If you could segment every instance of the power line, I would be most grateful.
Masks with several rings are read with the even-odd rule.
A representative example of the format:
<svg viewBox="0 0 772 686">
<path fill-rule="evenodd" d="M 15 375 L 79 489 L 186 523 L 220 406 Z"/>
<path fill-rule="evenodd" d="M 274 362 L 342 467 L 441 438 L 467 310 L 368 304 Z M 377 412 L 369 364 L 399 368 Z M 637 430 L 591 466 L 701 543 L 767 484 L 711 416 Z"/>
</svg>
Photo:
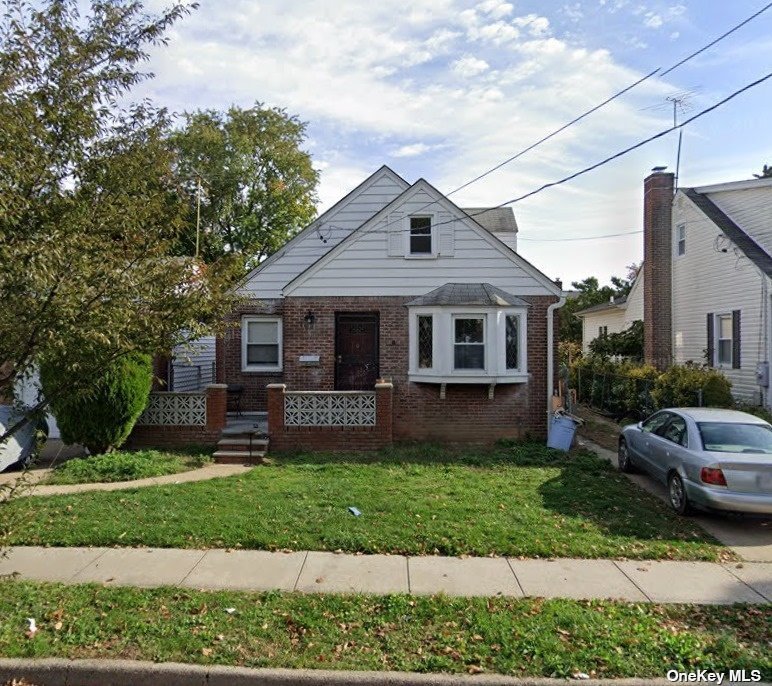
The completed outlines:
<svg viewBox="0 0 772 686">
<path fill-rule="evenodd" d="M 564 242 L 581 241 L 594 240 L 626 236 L 643 233 L 642 229 L 618 233 L 584 237 L 558 238 L 546 238 L 542 239 L 536 238 L 530 238 L 518 237 L 517 241 L 540 242 Z"/>
<path fill-rule="evenodd" d="M 546 189 L 563 184 L 602 166 L 673 131 L 681 129 L 685 126 L 725 104 L 739 95 L 759 85 L 772 77 L 772 71 L 763 77 L 734 92 L 722 100 L 694 115 L 680 124 L 668 128 L 594 164 L 554 182 L 545 184 L 534 190 L 488 209 L 494 209 L 510 205 L 532 196 Z"/>
<path fill-rule="evenodd" d="M 665 76 L 669 73 L 685 63 L 708 49 L 751 21 L 758 16 L 767 10 L 772 6 L 772 2 L 771 2 L 752 15 L 741 22 L 714 40 L 698 50 L 692 53 L 662 73 L 661 76 Z"/>
<path fill-rule="evenodd" d="M 517 153 L 469 181 L 449 192 L 447 197 L 469 186 L 494 172 L 525 154 L 598 110 L 629 91 L 650 78 L 660 71 L 659 67 L 646 75 L 585 112 Z"/>
</svg>

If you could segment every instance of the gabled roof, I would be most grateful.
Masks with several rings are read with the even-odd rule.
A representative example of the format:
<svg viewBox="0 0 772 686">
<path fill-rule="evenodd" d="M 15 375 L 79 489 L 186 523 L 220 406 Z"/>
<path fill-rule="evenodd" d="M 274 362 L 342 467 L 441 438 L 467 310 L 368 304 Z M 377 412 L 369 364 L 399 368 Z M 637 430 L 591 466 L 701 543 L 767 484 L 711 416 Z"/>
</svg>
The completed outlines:
<svg viewBox="0 0 772 686">
<path fill-rule="evenodd" d="M 618 309 L 624 309 L 627 300 L 627 296 L 620 296 L 611 301 L 598 304 L 573 313 L 576 316 L 581 316 L 586 314 L 597 313 L 604 311 Z"/>
<path fill-rule="evenodd" d="M 758 267 L 767 277 L 772 277 L 772 257 L 749 235 L 729 217 L 706 195 L 693 188 L 681 189 L 684 194 L 744 253 L 746 257 Z"/>
<path fill-rule="evenodd" d="M 475 305 L 491 307 L 492 306 L 505 306 L 528 307 L 529 303 L 516 296 L 488 283 L 448 283 L 436 289 L 407 303 L 407 306 Z"/>
<path fill-rule="evenodd" d="M 314 231 L 331 215 L 335 213 L 338 209 L 357 195 L 385 176 L 389 176 L 405 190 L 411 185 L 403 178 L 386 165 L 382 166 L 310 223 L 303 229 L 296 234 L 278 250 L 264 260 L 244 277 L 235 288 L 239 288 L 249 281 L 254 275 L 283 255 L 291 247 L 297 243 L 310 232 Z"/>
<path fill-rule="evenodd" d="M 548 277 L 475 220 L 467 215 L 443 194 L 422 177 L 370 218 L 288 283 L 284 286 L 284 295 L 313 275 L 343 251 L 350 244 L 369 229 L 388 216 L 390 212 L 404 202 L 412 194 L 422 190 L 435 197 L 434 202 L 445 207 L 446 211 L 454 212 L 481 236 L 485 238 L 491 246 L 517 264 L 556 295 L 562 296 L 562 288 L 558 286 Z"/>
<path fill-rule="evenodd" d="M 485 229 L 495 234 L 500 233 L 517 233 L 518 228 L 515 216 L 511 207 L 495 207 L 491 208 L 479 207 L 472 208 L 460 208 Z"/>
</svg>

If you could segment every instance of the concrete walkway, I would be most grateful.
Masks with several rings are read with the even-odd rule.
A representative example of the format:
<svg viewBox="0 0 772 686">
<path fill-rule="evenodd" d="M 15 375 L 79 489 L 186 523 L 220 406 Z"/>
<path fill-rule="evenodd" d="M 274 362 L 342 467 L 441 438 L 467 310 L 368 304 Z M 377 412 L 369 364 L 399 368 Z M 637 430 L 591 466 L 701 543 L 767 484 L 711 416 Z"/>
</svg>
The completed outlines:
<svg viewBox="0 0 772 686">
<path fill-rule="evenodd" d="M 401 593 L 470 596 L 556 597 L 582 599 L 619 599 L 642 602 L 716 604 L 772 602 L 772 565 L 764 563 L 719 564 L 704 562 L 589 560 L 574 559 L 537 560 L 533 559 L 420 557 L 339 554 L 323 552 L 282 552 L 132 548 L 64 548 L 16 547 L 0 563 L 0 575 L 18 573 L 19 578 L 70 583 L 99 583 L 118 586 L 179 586 L 199 589 L 260 591 L 269 590 L 296 591 L 307 593 Z"/>
<path fill-rule="evenodd" d="M 700 513 L 690 518 L 723 544 L 730 548 L 741 558 L 748 561 L 772 563 L 772 519 L 746 518 L 716 513 Z M 626 474 L 626 476 L 640 487 L 667 503 L 668 499 L 666 487 L 645 473 Z M 607 449 L 581 436 L 577 441 L 579 447 L 584 447 L 596 453 L 616 466 L 618 457 L 615 452 Z"/>
<path fill-rule="evenodd" d="M 73 494 L 91 491 L 114 491 L 160 485 L 178 484 L 205 480 L 242 474 L 252 469 L 255 465 L 225 464 L 212 463 L 198 469 L 173 474 L 130 481 L 103 483 L 96 483 L 65 485 L 38 485 L 39 481 L 46 477 L 52 471 L 48 469 L 30 470 L 27 478 L 29 486 L 20 491 L 19 495 L 36 496 L 44 496 Z M 0 484 L 5 483 L 11 484 L 23 477 L 23 472 L 0 473 Z"/>
</svg>

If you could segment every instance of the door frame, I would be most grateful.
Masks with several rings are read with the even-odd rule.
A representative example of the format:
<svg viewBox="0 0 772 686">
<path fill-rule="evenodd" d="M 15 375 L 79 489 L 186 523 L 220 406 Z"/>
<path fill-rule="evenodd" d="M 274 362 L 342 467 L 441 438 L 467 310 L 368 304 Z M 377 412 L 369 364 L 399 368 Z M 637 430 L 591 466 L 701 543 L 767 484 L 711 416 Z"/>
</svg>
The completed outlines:
<svg viewBox="0 0 772 686">
<path fill-rule="evenodd" d="M 352 321 L 366 321 L 373 322 L 375 326 L 374 357 L 376 368 L 376 379 L 380 374 L 380 312 L 376 311 L 336 311 L 334 314 L 335 327 L 334 328 L 334 349 L 333 353 L 334 361 L 334 389 L 338 391 L 339 367 L 339 321 L 344 318 L 351 317 Z"/>
</svg>

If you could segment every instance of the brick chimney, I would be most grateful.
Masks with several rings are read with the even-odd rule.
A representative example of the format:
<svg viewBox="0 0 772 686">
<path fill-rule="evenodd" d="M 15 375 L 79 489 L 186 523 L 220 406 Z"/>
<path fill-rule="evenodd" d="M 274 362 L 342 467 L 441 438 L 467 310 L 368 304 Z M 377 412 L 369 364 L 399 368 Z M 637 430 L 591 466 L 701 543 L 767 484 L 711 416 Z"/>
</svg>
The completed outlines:
<svg viewBox="0 0 772 686">
<path fill-rule="evenodd" d="M 664 172 L 665 167 L 655 167 L 644 181 L 644 262 L 643 266 L 644 288 L 644 361 L 660 369 L 665 369 L 672 364 L 672 334 L 671 311 L 672 283 L 672 207 L 674 191 L 674 174 Z"/>
</svg>

